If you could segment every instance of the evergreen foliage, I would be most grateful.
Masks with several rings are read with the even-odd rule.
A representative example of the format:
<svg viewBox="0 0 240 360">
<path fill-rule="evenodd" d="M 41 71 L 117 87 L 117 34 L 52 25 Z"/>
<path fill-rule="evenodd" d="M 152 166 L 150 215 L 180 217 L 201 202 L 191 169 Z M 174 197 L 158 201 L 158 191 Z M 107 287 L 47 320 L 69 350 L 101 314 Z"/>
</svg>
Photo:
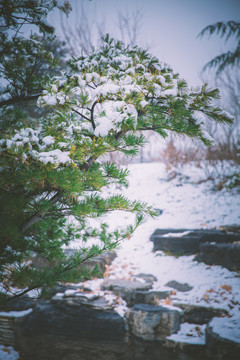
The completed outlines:
<svg viewBox="0 0 240 360">
<path fill-rule="evenodd" d="M 66 13 L 72 9 L 67 1 L 63 5 L 56 0 L 40 0 L 36 1 L 22 0 L 2 0 L 0 3 L 0 65 L 0 131 L 5 131 L 8 126 L 16 126 L 20 120 L 23 121 L 26 117 L 26 105 L 33 101 L 36 108 L 36 101 L 51 73 L 59 69 L 58 59 L 51 54 L 52 46 L 50 48 L 48 43 L 55 44 L 59 44 L 54 35 L 54 28 L 46 22 L 46 18 L 49 12 L 57 7 Z M 39 31 L 41 35 L 35 31 Z"/>
<path fill-rule="evenodd" d="M 146 204 L 139 201 L 131 201 L 120 195 L 104 197 L 100 191 L 114 182 L 126 187 L 128 171 L 121 169 L 109 162 L 104 162 L 104 156 L 117 150 L 129 156 L 136 155 L 145 142 L 143 132 L 151 129 L 164 138 L 170 132 L 199 139 L 207 145 L 212 141 L 203 129 L 204 117 L 223 123 L 231 123 L 232 119 L 227 114 L 214 105 L 214 101 L 219 95 L 217 90 L 208 89 L 206 85 L 199 89 L 189 89 L 185 81 L 180 79 L 169 66 L 161 63 L 146 51 L 135 46 L 131 48 L 106 36 L 103 40 L 101 47 L 88 56 L 71 60 L 64 75 L 39 79 L 41 86 L 45 80 L 45 88 L 38 100 L 38 106 L 47 110 L 47 114 L 37 122 L 29 124 L 22 121 L 22 116 L 15 114 L 15 128 L 6 127 L 0 141 L 0 176 L 1 192 L 0 196 L 1 208 L 0 227 L 1 231 L 0 258 L 0 272 L 3 285 L 2 294 L 9 295 L 13 286 L 23 288 L 22 294 L 36 288 L 52 286 L 59 281 L 78 281 L 92 275 L 96 275 L 96 268 L 91 275 L 80 266 L 88 259 L 107 250 L 111 250 L 123 239 L 130 236 L 146 215 L 153 216 L 157 214 Z M 22 93 L 25 83 L 28 91 L 29 82 L 25 72 L 21 75 L 18 55 L 16 55 L 16 65 L 12 59 L 12 71 L 8 70 L 8 75 L 22 86 L 8 87 L 9 98 L 2 105 L 3 119 L 13 102 L 20 97 L 37 96 L 36 85 L 33 79 L 30 91 Z M 115 210 L 126 211 L 136 214 L 136 223 L 124 230 L 109 231 L 107 223 L 101 222 L 102 216 Z M 76 238 L 83 246 L 69 259 L 62 248 Z M 38 268 L 30 264 L 28 260 L 36 254 L 47 261 L 47 265 L 42 268 Z M 20 53 L 25 65 L 33 60 L 27 56 L 24 42 Z"/>
<path fill-rule="evenodd" d="M 209 25 L 202 30 L 198 36 L 202 38 L 205 34 L 210 36 L 214 34 L 218 35 L 223 38 L 227 41 L 231 38 L 235 38 L 237 42 L 236 48 L 231 51 L 226 52 L 217 56 L 208 62 L 204 67 L 204 69 L 209 68 L 217 68 L 217 75 L 221 73 L 227 66 L 238 66 L 240 62 L 240 22 L 232 21 L 225 22 L 218 22 L 214 24 Z"/>
</svg>

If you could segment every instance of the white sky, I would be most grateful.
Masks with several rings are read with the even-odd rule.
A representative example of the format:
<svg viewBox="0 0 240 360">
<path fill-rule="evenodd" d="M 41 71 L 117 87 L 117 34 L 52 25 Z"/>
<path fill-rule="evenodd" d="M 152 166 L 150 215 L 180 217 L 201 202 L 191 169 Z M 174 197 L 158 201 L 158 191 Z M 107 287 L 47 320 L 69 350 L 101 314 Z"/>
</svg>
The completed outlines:
<svg viewBox="0 0 240 360">
<path fill-rule="evenodd" d="M 174 71 L 179 72 L 180 76 L 184 78 L 193 86 L 201 84 L 200 75 L 202 67 L 213 57 L 229 48 L 223 40 L 216 36 L 210 38 L 206 37 L 202 39 L 196 38 L 200 31 L 207 25 L 220 21 L 235 20 L 240 21 L 240 0 L 150 0 L 69 0 L 73 7 L 73 11 L 69 18 L 70 24 L 78 22 L 75 9 L 81 10 L 81 3 L 83 2 L 92 21 L 105 22 L 105 30 L 112 36 L 116 36 L 119 11 L 125 14 L 132 14 L 138 9 L 142 11 L 143 15 L 141 31 L 139 38 L 139 45 L 143 47 L 148 46 L 152 54 L 157 56 L 160 60 L 169 64 L 173 67 Z M 56 14 L 52 14 L 49 19 L 58 28 L 59 19 Z"/>
</svg>

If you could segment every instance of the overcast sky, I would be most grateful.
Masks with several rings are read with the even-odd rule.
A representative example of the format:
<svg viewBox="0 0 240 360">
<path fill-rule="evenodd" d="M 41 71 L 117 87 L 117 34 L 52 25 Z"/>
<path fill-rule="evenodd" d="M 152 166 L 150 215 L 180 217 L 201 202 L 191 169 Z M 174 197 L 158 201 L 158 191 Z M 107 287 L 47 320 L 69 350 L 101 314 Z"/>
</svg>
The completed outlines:
<svg viewBox="0 0 240 360">
<path fill-rule="evenodd" d="M 111 36 L 116 36 L 118 27 L 118 16 L 119 12 L 131 15 L 138 9 L 142 11 L 142 23 L 138 41 L 140 46 L 144 47 L 148 46 L 152 54 L 157 56 L 160 60 L 169 64 L 173 67 L 174 71 L 179 72 L 180 76 L 186 79 L 192 86 L 200 84 L 200 76 L 201 70 L 205 63 L 213 57 L 231 47 L 234 43 L 227 44 L 217 36 L 207 37 L 200 39 L 196 37 L 204 27 L 215 22 L 220 21 L 235 20 L 240 21 L 240 0 L 94 0 L 90 1 L 86 0 L 69 0 L 73 7 L 73 11 L 69 18 L 70 24 L 77 23 L 76 12 L 76 5 L 80 11 L 82 1 L 90 18 L 91 16 L 91 21 L 105 22 L 105 31 L 110 33 Z M 57 14 L 52 14 L 49 20 L 57 27 L 59 34 L 59 19 Z"/>
</svg>

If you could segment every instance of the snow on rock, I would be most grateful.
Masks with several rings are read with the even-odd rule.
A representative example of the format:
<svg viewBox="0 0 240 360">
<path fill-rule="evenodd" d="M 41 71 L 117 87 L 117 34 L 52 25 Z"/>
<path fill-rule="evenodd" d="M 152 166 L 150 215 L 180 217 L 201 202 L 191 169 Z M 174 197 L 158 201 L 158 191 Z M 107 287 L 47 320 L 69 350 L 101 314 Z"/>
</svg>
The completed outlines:
<svg viewBox="0 0 240 360">
<path fill-rule="evenodd" d="M 15 360 L 20 359 L 20 357 L 18 353 L 14 350 L 12 346 L 8 346 L 0 345 L 0 359 L 3 360 Z"/>
<path fill-rule="evenodd" d="M 212 333 L 218 336 L 223 339 L 224 339 L 240 344 L 240 319 L 235 317 L 231 318 L 213 318 L 209 324 L 208 327 L 211 329 Z"/>
<path fill-rule="evenodd" d="M 161 236 L 165 237 L 182 237 L 189 234 L 191 231 L 187 231 L 183 232 L 179 232 L 173 233 L 170 232 Z"/>
<path fill-rule="evenodd" d="M 204 345 L 206 341 L 205 336 L 205 331 L 206 325 L 199 325 L 186 323 L 182 323 L 180 329 L 177 333 L 167 337 L 168 340 L 171 340 L 175 342 Z"/>
<path fill-rule="evenodd" d="M 31 307 L 30 309 L 21 311 L 14 311 L 4 312 L 0 312 L 0 316 L 12 317 L 19 318 L 17 317 L 22 317 L 30 314 L 33 310 Z"/>
</svg>

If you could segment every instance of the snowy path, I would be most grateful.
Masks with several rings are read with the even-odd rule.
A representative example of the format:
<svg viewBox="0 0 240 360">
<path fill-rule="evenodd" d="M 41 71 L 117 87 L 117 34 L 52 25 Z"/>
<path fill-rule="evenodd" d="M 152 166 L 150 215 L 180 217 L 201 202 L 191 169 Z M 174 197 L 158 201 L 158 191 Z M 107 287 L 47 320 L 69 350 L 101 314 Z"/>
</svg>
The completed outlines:
<svg viewBox="0 0 240 360">
<path fill-rule="evenodd" d="M 154 290 L 173 290 L 165 286 L 168 281 L 175 280 L 182 283 L 186 282 L 194 288 L 189 292 L 178 292 L 170 298 L 172 302 L 195 304 L 226 309 L 230 316 L 240 319 L 240 275 L 219 266 L 210 266 L 193 261 L 194 256 L 182 256 L 178 258 L 166 255 L 160 251 L 152 253 L 153 245 L 149 239 L 152 233 L 158 228 L 212 228 L 225 225 L 240 224 L 240 197 L 236 193 L 228 191 L 215 192 L 211 190 L 212 182 L 204 182 L 197 185 L 196 182 L 205 178 L 202 168 L 186 167 L 184 177 L 180 182 L 178 177 L 171 181 L 166 181 L 166 175 L 163 164 L 157 163 L 128 165 L 131 173 L 129 189 L 115 190 L 113 192 L 121 192 L 131 199 L 138 199 L 146 202 L 155 208 L 163 210 L 162 215 L 155 219 L 150 218 L 138 228 L 130 240 L 126 240 L 117 251 L 118 255 L 108 270 L 109 278 L 134 279 L 134 275 L 141 273 L 149 273 L 155 275 L 158 279 L 154 284 Z M 129 215 L 119 213 L 111 216 L 110 220 L 113 227 L 129 222 Z M 88 283 L 94 288 L 98 290 L 101 279 Z M 120 305 L 115 309 L 124 315 L 124 306 Z"/>
</svg>

